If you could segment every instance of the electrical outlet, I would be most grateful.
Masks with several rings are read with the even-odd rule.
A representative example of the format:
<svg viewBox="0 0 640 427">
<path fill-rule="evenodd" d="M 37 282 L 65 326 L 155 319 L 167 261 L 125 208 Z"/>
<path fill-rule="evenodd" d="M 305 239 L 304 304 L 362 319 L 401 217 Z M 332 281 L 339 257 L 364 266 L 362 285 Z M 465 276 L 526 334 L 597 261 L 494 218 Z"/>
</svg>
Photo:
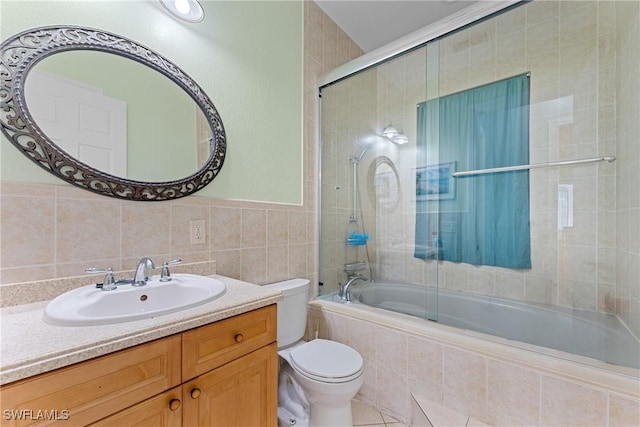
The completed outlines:
<svg viewBox="0 0 640 427">
<path fill-rule="evenodd" d="M 196 244 L 205 243 L 206 239 L 206 235 L 205 231 L 206 225 L 206 220 L 191 220 L 190 223 L 190 238 L 191 244 Z"/>
</svg>

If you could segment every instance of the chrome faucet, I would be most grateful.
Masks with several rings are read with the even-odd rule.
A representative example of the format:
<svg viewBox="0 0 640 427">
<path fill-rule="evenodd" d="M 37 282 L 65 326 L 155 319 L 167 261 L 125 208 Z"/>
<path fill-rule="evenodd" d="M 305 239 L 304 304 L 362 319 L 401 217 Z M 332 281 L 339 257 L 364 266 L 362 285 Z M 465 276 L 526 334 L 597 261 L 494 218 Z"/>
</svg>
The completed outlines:
<svg viewBox="0 0 640 427">
<path fill-rule="evenodd" d="M 137 287 L 146 285 L 147 280 L 148 278 L 146 274 L 146 268 L 154 269 L 155 265 L 151 259 L 147 257 L 143 257 L 139 262 L 131 285 Z"/>
<path fill-rule="evenodd" d="M 359 280 L 365 282 L 369 282 L 370 280 L 363 276 L 359 275 L 354 275 L 348 279 L 348 280 L 345 284 L 341 286 L 339 293 L 341 299 L 347 302 L 351 302 L 350 286 L 355 282 Z"/>
</svg>

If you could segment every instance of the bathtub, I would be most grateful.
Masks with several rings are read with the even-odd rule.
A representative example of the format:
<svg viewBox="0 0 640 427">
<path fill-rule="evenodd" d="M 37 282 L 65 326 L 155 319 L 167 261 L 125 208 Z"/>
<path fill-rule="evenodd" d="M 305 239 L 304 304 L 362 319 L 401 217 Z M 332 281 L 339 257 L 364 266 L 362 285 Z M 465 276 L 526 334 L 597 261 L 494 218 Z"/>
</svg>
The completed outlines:
<svg viewBox="0 0 640 427">
<path fill-rule="evenodd" d="M 365 382 L 357 398 L 409 425 L 432 411 L 451 410 L 459 416 L 470 417 L 490 425 L 502 426 L 525 425 L 537 426 L 556 425 L 615 426 L 636 425 L 640 401 L 640 369 L 632 367 L 638 365 L 638 343 L 613 316 L 594 314 L 442 290 L 438 292 L 438 317 L 424 309 L 423 302 L 435 297 L 434 290 L 405 284 L 376 283 L 356 285 L 352 288 L 352 303 L 343 303 L 336 294 L 323 295 L 309 302 L 308 334 L 345 343 L 358 350 L 365 360 Z"/>
<path fill-rule="evenodd" d="M 555 306 L 548 306 L 466 293 L 458 291 L 440 290 L 413 285 L 394 283 L 366 283 L 355 285 L 351 290 L 352 304 L 360 304 L 413 316 L 464 330 L 479 332 L 483 334 L 599 360 L 610 364 L 640 369 L 640 343 L 615 315 Z M 342 302 L 337 295 L 329 294 L 319 298 Z"/>
</svg>

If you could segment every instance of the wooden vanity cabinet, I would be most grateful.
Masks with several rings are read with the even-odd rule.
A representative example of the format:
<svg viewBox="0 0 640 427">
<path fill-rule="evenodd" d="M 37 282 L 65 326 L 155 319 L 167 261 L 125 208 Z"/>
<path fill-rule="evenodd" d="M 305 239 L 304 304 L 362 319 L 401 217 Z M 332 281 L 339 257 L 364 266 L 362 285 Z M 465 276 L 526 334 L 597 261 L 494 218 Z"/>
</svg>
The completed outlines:
<svg viewBox="0 0 640 427">
<path fill-rule="evenodd" d="M 86 425 L 181 384 L 181 337 L 177 335 L 147 343 L 2 386 L 0 390 L 0 405 L 2 409 L 2 426 L 16 426 L 58 424 L 70 426 Z"/>
<path fill-rule="evenodd" d="M 173 427 L 218 426 L 225 427 L 256 426 L 275 427 L 277 423 L 277 377 L 276 308 L 274 304 L 178 334 L 3 386 L 0 390 L 3 426 L 43 425 L 59 424 L 66 426 L 90 425 L 103 427 L 112 426 L 168 426 Z M 38 411 L 49 411 L 38 418 Z"/>
<path fill-rule="evenodd" d="M 278 361 L 276 339 L 276 305 L 264 308 L 183 333 L 182 354 L 182 370 L 184 406 L 183 418 L 185 426 L 256 427 L 276 426 L 277 422 L 277 365 Z"/>
<path fill-rule="evenodd" d="M 274 427 L 277 423 L 277 388 L 273 386 L 277 381 L 277 345 L 273 343 L 200 376 L 183 385 L 184 407 L 183 419 L 184 426 L 251 427 Z"/>
<path fill-rule="evenodd" d="M 182 401 L 182 387 L 179 386 L 166 392 L 143 401 L 133 406 L 90 425 L 93 427 L 118 427 L 129 426 L 170 427 L 182 427 L 183 408 Z"/>
</svg>

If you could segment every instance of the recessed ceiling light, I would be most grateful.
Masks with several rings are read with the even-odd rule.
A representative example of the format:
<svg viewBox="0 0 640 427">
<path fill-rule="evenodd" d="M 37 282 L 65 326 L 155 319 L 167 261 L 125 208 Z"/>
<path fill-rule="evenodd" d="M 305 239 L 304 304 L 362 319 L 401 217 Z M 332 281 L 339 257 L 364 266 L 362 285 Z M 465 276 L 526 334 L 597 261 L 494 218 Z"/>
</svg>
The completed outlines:
<svg viewBox="0 0 640 427">
<path fill-rule="evenodd" d="M 202 21 L 204 17 L 204 11 L 198 0 L 159 0 L 164 9 L 169 12 L 173 16 L 184 21 L 193 23 Z"/>
</svg>

